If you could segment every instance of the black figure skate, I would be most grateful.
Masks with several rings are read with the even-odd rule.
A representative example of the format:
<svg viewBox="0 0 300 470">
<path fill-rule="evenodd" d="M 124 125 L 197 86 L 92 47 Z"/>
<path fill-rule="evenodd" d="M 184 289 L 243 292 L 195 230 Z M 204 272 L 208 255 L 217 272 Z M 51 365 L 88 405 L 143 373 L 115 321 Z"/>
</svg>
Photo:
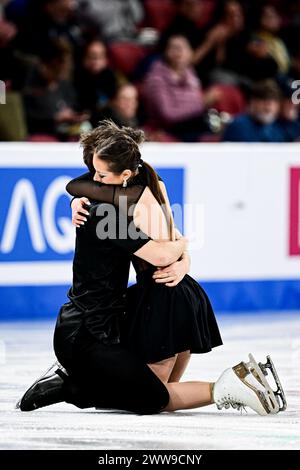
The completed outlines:
<svg viewBox="0 0 300 470">
<path fill-rule="evenodd" d="M 67 377 L 67 374 L 63 367 L 56 361 L 43 375 L 34 382 L 21 398 L 16 405 L 16 409 L 20 409 L 22 411 L 32 411 L 47 406 L 64 401 L 63 387 L 65 378 Z"/>
</svg>

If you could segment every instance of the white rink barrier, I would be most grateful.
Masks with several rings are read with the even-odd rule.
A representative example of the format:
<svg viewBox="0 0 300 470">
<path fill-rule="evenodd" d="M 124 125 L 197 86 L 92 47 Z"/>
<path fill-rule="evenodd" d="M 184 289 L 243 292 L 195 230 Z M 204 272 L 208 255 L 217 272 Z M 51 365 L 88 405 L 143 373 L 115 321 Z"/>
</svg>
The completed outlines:
<svg viewBox="0 0 300 470">
<path fill-rule="evenodd" d="M 191 274 L 206 290 L 216 311 L 240 311 L 294 309 L 300 309 L 300 144 L 162 144 L 148 143 L 142 147 L 142 158 L 154 165 L 167 186 L 177 223 L 189 239 L 192 262 Z M 75 229 L 71 226 L 69 199 L 64 187 L 69 180 L 85 171 L 79 144 L 0 143 L 0 182 L 1 194 L 0 217 L 0 315 L 2 319 L 44 318 L 56 315 L 60 305 L 66 301 L 66 294 L 72 279 L 72 263 Z"/>
</svg>

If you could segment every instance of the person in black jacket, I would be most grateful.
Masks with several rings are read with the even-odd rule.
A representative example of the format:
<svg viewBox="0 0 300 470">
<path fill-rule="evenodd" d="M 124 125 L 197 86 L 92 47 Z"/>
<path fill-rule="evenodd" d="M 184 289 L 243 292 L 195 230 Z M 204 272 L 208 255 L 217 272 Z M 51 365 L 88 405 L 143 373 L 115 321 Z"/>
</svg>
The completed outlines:
<svg viewBox="0 0 300 470">
<path fill-rule="evenodd" d="M 108 62 L 106 45 L 101 39 L 95 38 L 86 44 L 82 52 L 79 65 L 75 70 L 74 84 L 78 97 L 78 102 L 79 108 L 83 111 L 88 111 L 91 116 L 91 122 L 95 127 L 99 120 L 99 113 L 101 108 L 106 105 L 109 100 L 115 95 L 118 83 L 117 77 L 114 71 L 109 67 Z"/>
</svg>

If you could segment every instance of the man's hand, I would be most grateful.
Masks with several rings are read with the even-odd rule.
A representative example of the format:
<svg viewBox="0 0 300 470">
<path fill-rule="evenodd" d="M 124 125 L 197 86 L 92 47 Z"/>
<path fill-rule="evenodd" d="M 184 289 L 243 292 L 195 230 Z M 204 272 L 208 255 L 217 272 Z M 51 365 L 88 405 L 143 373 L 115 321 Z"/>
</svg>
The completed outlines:
<svg viewBox="0 0 300 470">
<path fill-rule="evenodd" d="M 84 216 L 89 214 L 89 212 L 85 209 L 84 205 L 90 205 L 90 202 L 88 198 L 84 197 L 80 198 L 76 198 L 72 201 L 71 205 L 72 213 L 72 224 L 78 228 L 82 225 L 84 225 L 87 220 L 88 219 Z"/>
<path fill-rule="evenodd" d="M 169 287 L 174 287 L 181 282 L 184 276 L 188 273 L 190 267 L 189 256 L 184 256 L 181 260 L 174 263 L 166 267 L 162 268 L 157 268 L 152 277 L 158 283 L 162 283 Z"/>
</svg>

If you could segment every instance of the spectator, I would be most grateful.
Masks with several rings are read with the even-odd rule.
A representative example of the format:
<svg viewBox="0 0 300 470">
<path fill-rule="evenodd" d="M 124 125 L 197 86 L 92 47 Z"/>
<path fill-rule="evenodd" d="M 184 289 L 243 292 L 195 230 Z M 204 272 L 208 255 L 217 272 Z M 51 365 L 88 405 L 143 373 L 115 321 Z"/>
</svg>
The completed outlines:
<svg viewBox="0 0 300 470">
<path fill-rule="evenodd" d="M 290 63 L 289 53 L 283 41 L 280 39 L 279 34 L 282 24 L 281 17 L 279 13 L 276 9 L 274 5 L 270 4 L 265 4 L 261 9 L 258 28 L 257 37 L 263 41 L 267 46 L 269 55 L 276 61 L 278 68 L 281 73 L 285 73 L 288 71 Z"/>
<path fill-rule="evenodd" d="M 296 80 L 300 80 L 300 48 L 298 45 L 298 49 L 292 59 L 291 66 L 288 75 L 291 79 Z"/>
<path fill-rule="evenodd" d="M 221 11 L 220 18 L 215 26 L 209 30 L 202 44 L 195 50 L 194 60 L 199 76 L 207 83 L 211 78 L 213 71 L 218 72 L 217 81 L 236 83 L 235 74 L 240 74 L 240 60 L 244 55 L 248 38 L 248 34 L 245 28 L 245 17 L 243 9 L 239 2 L 233 0 L 224 3 Z"/>
<path fill-rule="evenodd" d="M 20 32 L 18 37 L 17 46 L 23 52 L 41 57 L 45 48 L 47 48 L 49 42 L 62 40 L 68 43 L 73 54 L 74 60 L 78 59 L 79 52 L 87 39 L 100 34 L 99 23 L 91 17 L 86 9 L 80 9 L 79 3 L 73 0 L 31 0 L 28 7 L 27 14 L 20 28 Z"/>
<path fill-rule="evenodd" d="M 14 24 L 11 22 L 7 20 L 3 6 L 0 3 L 0 47 L 3 48 L 15 37 L 17 30 Z"/>
<path fill-rule="evenodd" d="M 278 73 L 279 69 L 278 63 L 276 61 L 271 55 L 269 50 L 269 46 L 267 42 L 264 38 L 257 35 L 252 35 L 247 45 L 244 57 L 241 60 L 241 73 L 246 77 L 252 80 L 256 81 L 260 81 L 276 77 Z"/>
<path fill-rule="evenodd" d="M 135 40 L 138 32 L 138 25 L 142 20 L 144 15 L 143 8 L 139 0 L 87 0 L 94 17 L 98 19 L 100 23 L 103 36 L 106 41 L 128 41 Z"/>
<path fill-rule="evenodd" d="M 283 131 L 285 138 L 285 142 L 294 142 L 300 140 L 300 131 L 299 108 L 299 104 L 293 103 L 292 96 L 295 90 L 292 86 L 292 81 L 288 79 L 283 79 L 279 82 L 281 87 L 283 98 L 281 104 L 280 116 L 279 123 Z"/>
<path fill-rule="evenodd" d="M 17 25 L 20 23 L 26 14 L 30 0 L 3 0 L 0 3 L 4 4 L 5 8 L 5 12 L 8 19 Z M 0 9 L 3 8 L 0 4 Z"/>
<path fill-rule="evenodd" d="M 228 125 L 223 136 L 223 141 L 242 142 L 284 142 L 285 138 L 283 130 L 277 121 L 280 109 L 281 93 L 279 88 L 275 82 L 270 80 L 263 82 L 259 82 L 252 88 L 248 112 L 235 118 L 232 123 Z"/>
<path fill-rule="evenodd" d="M 204 120 L 203 115 L 206 106 L 214 101 L 217 97 L 215 91 L 205 95 L 202 90 L 201 85 L 192 66 L 193 51 L 187 39 L 183 36 L 171 36 L 167 42 L 163 58 L 152 65 L 144 83 L 143 90 L 143 94 L 148 115 L 151 124 L 155 127 L 160 127 L 180 138 L 188 140 L 197 140 L 201 133 L 207 130 Z"/>
<path fill-rule="evenodd" d="M 298 51 L 299 46 L 300 26 L 300 4 L 299 0 L 292 0 L 288 2 L 283 4 L 285 19 L 284 25 L 280 32 L 280 35 L 284 42 L 287 48 L 291 55 L 295 55 Z"/>
<path fill-rule="evenodd" d="M 115 95 L 117 84 L 117 77 L 113 70 L 108 66 L 107 51 L 104 42 L 98 39 L 94 39 L 84 47 L 80 64 L 75 73 L 75 86 L 78 94 L 79 108 L 83 111 L 89 111 L 91 115 L 91 123 L 95 126 L 97 123 L 99 109 L 105 105 L 109 99 Z"/>
<path fill-rule="evenodd" d="M 200 28 L 198 23 L 201 18 L 202 7 L 203 5 L 203 0 L 173 0 L 175 8 L 174 11 L 174 17 L 166 29 L 162 31 L 161 35 L 156 48 L 154 50 L 150 50 L 146 57 L 141 60 L 138 65 L 133 76 L 134 80 L 138 81 L 142 81 L 154 62 L 159 58 L 161 53 L 165 50 L 168 39 L 172 36 L 185 36 L 194 50 L 204 39 L 204 30 Z"/>
<path fill-rule="evenodd" d="M 9 81 L 13 79 L 15 72 L 16 63 L 13 54 L 13 49 L 12 45 L 13 41 L 17 33 L 17 29 L 15 25 L 11 22 L 7 20 L 4 10 L 2 5 L 0 5 L 0 61 L 1 67 L 0 76 L 0 80 L 7 81 L 10 85 Z"/>
<path fill-rule="evenodd" d="M 70 64 L 70 54 L 67 48 L 59 44 L 54 43 L 44 51 L 44 55 L 38 67 L 34 68 L 28 79 L 24 92 L 24 99 L 28 128 L 30 134 L 50 134 L 59 137 L 68 135 L 71 125 L 78 125 L 86 120 L 87 116 L 79 113 L 75 112 L 76 99 L 73 87 L 68 79 Z"/>
<path fill-rule="evenodd" d="M 99 120 L 109 118 L 113 120 L 118 126 L 129 126 L 134 128 L 139 126 L 137 115 L 138 105 L 138 93 L 136 87 L 129 83 L 125 83 L 118 88 L 115 94 L 108 104 L 103 108 L 101 113 L 99 116 Z"/>
<path fill-rule="evenodd" d="M 204 38 L 204 32 L 198 25 L 201 17 L 202 5 L 202 0 L 178 0 L 175 2 L 176 6 L 176 15 L 168 27 L 163 33 L 161 37 L 161 48 L 164 48 L 166 42 L 170 36 L 177 35 L 183 35 L 188 39 L 192 47 L 195 48 L 201 44 Z"/>
</svg>

